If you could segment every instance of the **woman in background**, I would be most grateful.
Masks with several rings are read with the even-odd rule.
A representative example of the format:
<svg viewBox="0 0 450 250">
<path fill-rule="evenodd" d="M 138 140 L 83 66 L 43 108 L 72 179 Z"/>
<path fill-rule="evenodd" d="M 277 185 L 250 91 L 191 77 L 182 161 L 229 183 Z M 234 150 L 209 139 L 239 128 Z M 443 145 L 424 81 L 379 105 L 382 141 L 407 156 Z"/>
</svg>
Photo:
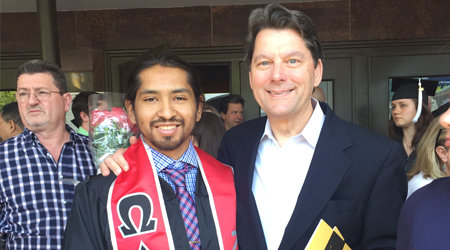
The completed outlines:
<svg viewBox="0 0 450 250">
<path fill-rule="evenodd" d="M 220 145 L 222 137 L 226 130 L 223 121 L 216 114 L 209 112 L 203 112 L 200 121 L 196 123 L 194 128 L 191 134 L 191 140 L 193 144 L 215 158 L 217 158 Z"/>
<path fill-rule="evenodd" d="M 392 90 L 395 91 L 391 103 L 392 111 L 391 118 L 389 122 L 389 137 L 404 146 L 405 153 L 408 156 L 405 168 L 406 174 L 414 167 L 416 160 L 416 152 L 417 146 L 428 126 L 434 118 L 428 106 L 428 94 L 433 96 L 437 86 L 437 82 L 430 87 L 432 81 L 421 81 L 425 84 L 418 86 L 419 80 L 415 79 L 408 79 L 394 78 L 392 84 Z"/>
<path fill-rule="evenodd" d="M 449 152 L 447 146 L 445 146 L 445 141 L 446 129 L 442 128 L 439 122 L 439 118 L 437 118 L 432 121 L 419 143 L 417 149 L 417 160 L 413 169 L 407 174 L 408 178 L 408 197 L 416 190 L 428 184 L 435 179 L 447 176 L 446 169 L 449 169 L 450 162 L 449 159 Z"/>
</svg>

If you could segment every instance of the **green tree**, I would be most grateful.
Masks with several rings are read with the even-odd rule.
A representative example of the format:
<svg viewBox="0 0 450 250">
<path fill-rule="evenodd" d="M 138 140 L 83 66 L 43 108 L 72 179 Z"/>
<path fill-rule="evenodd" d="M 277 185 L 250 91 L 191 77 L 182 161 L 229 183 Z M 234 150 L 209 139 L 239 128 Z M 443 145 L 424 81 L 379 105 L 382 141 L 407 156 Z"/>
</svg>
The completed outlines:
<svg viewBox="0 0 450 250">
<path fill-rule="evenodd" d="M 2 109 L 4 105 L 5 105 L 12 102 L 16 102 L 15 93 L 17 91 L 0 91 L 0 113 Z"/>
</svg>

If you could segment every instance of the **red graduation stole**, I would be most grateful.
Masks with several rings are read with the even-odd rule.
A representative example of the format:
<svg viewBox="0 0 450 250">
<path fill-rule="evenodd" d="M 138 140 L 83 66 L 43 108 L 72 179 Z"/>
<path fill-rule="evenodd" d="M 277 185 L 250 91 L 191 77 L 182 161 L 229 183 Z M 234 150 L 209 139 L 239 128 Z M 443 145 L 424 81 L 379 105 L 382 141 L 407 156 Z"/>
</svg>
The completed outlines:
<svg viewBox="0 0 450 250">
<path fill-rule="evenodd" d="M 141 139 L 139 142 L 129 147 L 124 156 L 130 167 L 128 172 L 122 172 L 112 184 L 109 191 L 107 208 L 110 233 L 113 249 L 120 250 L 175 249 L 158 176 L 151 154 L 147 153 Z M 222 164 L 202 150 L 196 148 L 199 162 L 199 170 L 203 177 L 208 193 L 220 249 L 232 250 L 237 249 L 236 222 L 236 196 L 232 169 Z"/>
</svg>

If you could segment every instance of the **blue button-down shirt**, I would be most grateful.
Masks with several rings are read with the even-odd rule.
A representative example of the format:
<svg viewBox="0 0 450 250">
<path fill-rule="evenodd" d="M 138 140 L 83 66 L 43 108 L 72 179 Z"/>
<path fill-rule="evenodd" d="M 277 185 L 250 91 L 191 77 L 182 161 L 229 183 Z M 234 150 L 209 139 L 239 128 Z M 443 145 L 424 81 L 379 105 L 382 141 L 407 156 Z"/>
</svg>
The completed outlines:
<svg viewBox="0 0 450 250">
<path fill-rule="evenodd" d="M 148 145 L 143 141 L 145 147 L 148 152 L 149 149 L 153 158 L 158 175 L 171 185 L 176 194 L 176 187 L 174 183 L 170 179 L 163 171 L 165 168 L 169 167 L 172 169 L 183 169 L 186 163 L 194 167 L 187 172 L 185 178 L 187 190 L 195 202 L 195 195 L 194 193 L 196 188 L 195 183 L 198 170 L 198 164 L 196 152 L 194 146 L 190 143 L 189 147 L 181 157 L 177 161 L 159 152 Z"/>
<path fill-rule="evenodd" d="M 96 169 L 92 160 L 92 156 L 88 148 L 88 137 L 77 134 L 66 124 L 66 128 L 70 133 L 70 140 L 64 144 L 59 158 L 56 163 L 52 156 L 39 141 L 34 133 L 25 128 L 23 133 L 0 144 L 0 232 L 8 234 L 7 249 L 60 249 L 61 242 L 74 195 L 75 187 L 77 183 L 96 173 Z"/>
</svg>

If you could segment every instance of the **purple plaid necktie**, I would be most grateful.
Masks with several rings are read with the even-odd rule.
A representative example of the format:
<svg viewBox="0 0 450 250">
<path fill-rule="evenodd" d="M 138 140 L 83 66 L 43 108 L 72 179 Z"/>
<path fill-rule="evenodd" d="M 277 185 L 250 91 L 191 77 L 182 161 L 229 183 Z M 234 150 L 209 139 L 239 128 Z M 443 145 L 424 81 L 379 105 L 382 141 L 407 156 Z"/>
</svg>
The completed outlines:
<svg viewBox="0 0 450 250">
<path fill-rule="evenodd" d="M 175 184 L 176 188 L 177 197 L 184 222 L 191 249 L 194 250 L 200 250 L 201 248 L 198 223 L 195 204 L 193 199 L 187 190 L 185 180 L 185 174 L 193 167 L 186 164 L 183 169 L 174 169 L 166 168 L 165 173 L 171 180 Z"/>
</svg>

